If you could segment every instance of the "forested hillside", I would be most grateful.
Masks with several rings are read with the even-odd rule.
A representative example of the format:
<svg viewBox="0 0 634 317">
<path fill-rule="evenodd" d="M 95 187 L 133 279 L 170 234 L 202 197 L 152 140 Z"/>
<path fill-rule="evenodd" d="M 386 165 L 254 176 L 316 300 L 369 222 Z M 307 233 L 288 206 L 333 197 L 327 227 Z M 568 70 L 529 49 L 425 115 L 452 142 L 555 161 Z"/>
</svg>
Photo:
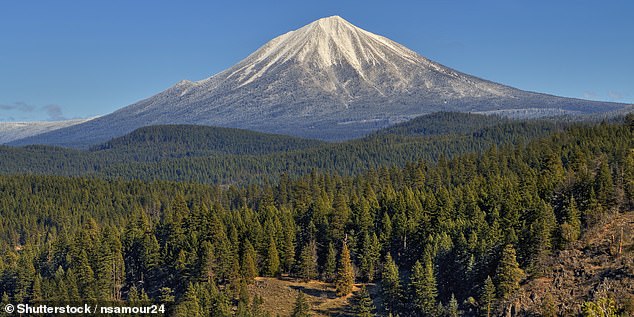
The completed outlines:
<svg viewBox="0 0 634 317">
<path fill-rule="evenodd" d="M 0 147 L 0 173 L 6 174 L 21 173 L 73 176 L 92 176 L 111 179 L 169 180 L 205 183 L 239 184 L 258 183 L 275 180 L 283 173 L 293 176 L 310 174 L 314 169 L 320 172 L 353 175 L 383 166 L 403 167 L 408 162 L 423 160 L 434 162 L 444 156 L 445 159 L 465 153 L 481 152 L 494 145 L 499 146 L 517 144 L 561 130 L 565 125 L 549 121 L 513 121 L 499 117 L 453 113 L 439 113 L 421 117 L 413 122 L 400 125 L 358 140 L 340 143 L 328 143 L 234 129 L 193 126 L 162 126 L 142 128 L 128 135 L 95 147 L 89 151 L 39 146 L 29 146 L 22 148 Z"/>
<path fill-rule="evenodd" d="M 246 286 L 257 276 L 290 276 L 305 280 L 317 279 L 334 283 L 338 297 L 349 294 L 353 283 L 377 283 L 378 294 L 360 301 L 356 310 L 387 316 L 489 315 L 516 309 L 522 285 L 540 276 L 552 255 L 574 243 L 603 220 L 634 209 L 634 127 L 630 124 L 579 125 L 548 133 L 539 126 L 506 124 L 507 131 L 497 125 L 456 136 L 419 137 L 374 135 L 360 141 L 252 157 L 264 176 L 282 171 L 279 165 L 298 159 L 297 167 L 290 166 L 291 174 L 277 174 L 257 185 L 236 186 L 160 181 L 124 180 L 133 177 L 123 169 L 111 174 L 93 166 L 92 158 L 80 159 L 84 152 L 36 147 L 25 149 L 4 148 L 12 160 L 29 160 L 29 156 L 39 155 L 41 173 L 68 171 L 64 165 L 98 171 L 109 178 L 21 175 L 20 162 L 2 162 L 3 172 L 13 174 L 0 176 L 0 288 L 3 302 L 72 301 L 112 301 L 166 303 L 172 316 L 265 316 L 260 297 L 249 296 Z M 201 167 L 198 173 L 219 173 L 213 168 L 226 170 L 228 178 L 252 171 L 242 155 L 186 159 L 154 170 L 177 173 L 179 162 Z M 613 301 L 615 312 L 627 313 L 628 303 L 606 291 L 603 298 L 583 298 L 586 314 L 602 303 Z M 134 173 L 145 170 L 156 178 L 148 162 L 131 164 Z M 120 140 L 95 151 L 109 151 L 129 144 Z M 298 295 L 298 312 L 307 309 Z M 503 139 L 504 146 L 490 146 Z"/>
</svg>

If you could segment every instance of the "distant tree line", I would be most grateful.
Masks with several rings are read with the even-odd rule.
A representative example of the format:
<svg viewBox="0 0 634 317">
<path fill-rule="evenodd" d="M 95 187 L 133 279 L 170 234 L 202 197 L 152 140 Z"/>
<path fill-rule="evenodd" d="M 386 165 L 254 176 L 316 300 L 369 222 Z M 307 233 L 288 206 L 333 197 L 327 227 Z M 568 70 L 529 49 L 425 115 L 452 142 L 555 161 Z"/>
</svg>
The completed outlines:
<svg viewBox="0 0 634 317">
<path fill-rule="evenodd" d="M 362 139 L 339 143 L 328 143 L 234 129 L 182 125 L 145 127 L 124 136 L 86 150 L 67 149 L 45 146 L 29 146 L 21 148 L 0 146 L 0 174 L 26 173 L 42 175 L 89 176 L 111 179 L 169 180 L 216 184 L 261 184 L 279 180 L 279 175 L 285 172 L 292 178 L 309 174 L 314 170 L 324 173 L 335 173 L 341 175 L 354 175 L 385 166 L 403 167 L 406 163 L 422 160 L 433 162 L 467 153 L 481 152 L 494 145 L 501 146 L 519 144 L 561 130 L 568 125 L 549 121 L 514 121 L 497 117 L 455 113 L 435 113 L 377 132 Z"/>
</svg>

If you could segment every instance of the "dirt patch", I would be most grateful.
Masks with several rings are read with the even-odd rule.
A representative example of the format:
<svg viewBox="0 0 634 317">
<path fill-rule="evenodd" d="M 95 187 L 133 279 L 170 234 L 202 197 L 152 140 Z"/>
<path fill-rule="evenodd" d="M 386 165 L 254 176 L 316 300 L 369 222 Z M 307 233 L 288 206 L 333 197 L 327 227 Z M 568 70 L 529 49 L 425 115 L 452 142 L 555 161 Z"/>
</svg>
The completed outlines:
<svg viewBox="0 0 634 317">
<path fill-rule="evenodd" d="M 361 284 L 353 286 L 353 294 L 343 297 L 336 297 L 333 284 L 319 281 L 312 281 L 306 282 L 288 277 L 276 278 L 257 277 L 254 285 L 250 286 L 251 293 L 261 295 L 264 301 L 263 308 L 274 316 L 278 315 L 283 316 L 289 316 L 293 310 L 297 292 L 301 291 L 305 293 L 313 313 L 315 317 L 328 316 L 354 316 L 353 298 L 355 293 L 359 291 Z"/>
</svg>

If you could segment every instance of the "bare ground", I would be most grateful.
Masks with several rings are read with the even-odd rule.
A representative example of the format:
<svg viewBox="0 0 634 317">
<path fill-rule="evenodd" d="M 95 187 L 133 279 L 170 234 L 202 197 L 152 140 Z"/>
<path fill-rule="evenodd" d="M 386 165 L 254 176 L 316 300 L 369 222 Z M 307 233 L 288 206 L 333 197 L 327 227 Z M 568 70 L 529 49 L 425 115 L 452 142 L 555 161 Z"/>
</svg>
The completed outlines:
<svg viewBox="0 0 634 317">
<path fill-rule="evenodd" d="M 312 310 L 313 316 L 317 317 L 330 316 L 354 316 L 354 307 L 353 300 L 355 293 L 360 290 L 361 284 L 354 285 L 353 294 L 343 297 L 337 297 L 335 294 L 335 289 L 333 284 L 319 281 L 313 281 L 305 282 L 296 279 L 285 277 L 279 278 L 257 277 L 254 285 L 250 286 L 251 293 L 261 295 L 264 301 L 263 308 L 274 316 L 289 316 L 292 312 L 297 294 L 300 291 L 304 292 Z M 368 291 L 373 292 L 373 285 L 368 285 Z"/>
<path fill-rule="evenodd" d="M 550 311 L 556 314 L 566 316 L 572 316 L 580 313 L 583 302 L 596 300 L 601 297 L 609 297 L 615 299 L 619 305 L 631 305 L 634 299 L 634 212 L 613 215 L 608 218 L 605 224 L 597 226 L 585 233 L 580 240 L 550 258 L 545 265 L 543 274 L 528 281 L 523 287 L 516 307 L 524 315 L 542 315 Z"/>
</svg>

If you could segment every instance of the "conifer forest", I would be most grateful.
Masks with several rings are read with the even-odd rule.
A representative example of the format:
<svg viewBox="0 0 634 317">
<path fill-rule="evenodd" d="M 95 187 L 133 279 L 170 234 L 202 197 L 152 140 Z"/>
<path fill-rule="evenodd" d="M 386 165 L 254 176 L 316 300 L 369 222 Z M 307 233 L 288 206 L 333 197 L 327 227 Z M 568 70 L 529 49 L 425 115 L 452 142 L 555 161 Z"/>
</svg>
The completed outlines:
<svg viewBox="0 0 634 317">
<path fill-rule="evenodd" d="M 569 122 L 553 120 L 509 120 L 500 117 L 438 112 L 351 141 L 332 143 L 238 130 L 191 126 L 159 126 L 143 128 L 125 136 L 84 150 L 42 146 L 0 147 L 0 294 L 2 303 L 86 303 L 163 304 L 167 316 L 277 316 L 277 312 L 266 309 L 266 300 L 253 292 L 261 278 L 290 279 L 301 284 L 317 280 L 331 286 L 335 298 L 349 297 L 347 316 L 496 316 L 500 315 L 631 316 L 634 312 L 633 288 L 614 287 L 574 302 L 555 295 L 539 296 L 539 305 L 528 305 L 529 287 L 558 271 L 554 258 L 573 248 L 612 219 L 634 211 L 634 116 L 599 122 Z M 632 228 L 610 233 L 617 248 L 611 255 L 621 265 L 601 280 L 634 277 L 633 247 L 622 243 Z M 290 316 L 312 316 L 310 294 L 294 292 Z"/>
</svg>

